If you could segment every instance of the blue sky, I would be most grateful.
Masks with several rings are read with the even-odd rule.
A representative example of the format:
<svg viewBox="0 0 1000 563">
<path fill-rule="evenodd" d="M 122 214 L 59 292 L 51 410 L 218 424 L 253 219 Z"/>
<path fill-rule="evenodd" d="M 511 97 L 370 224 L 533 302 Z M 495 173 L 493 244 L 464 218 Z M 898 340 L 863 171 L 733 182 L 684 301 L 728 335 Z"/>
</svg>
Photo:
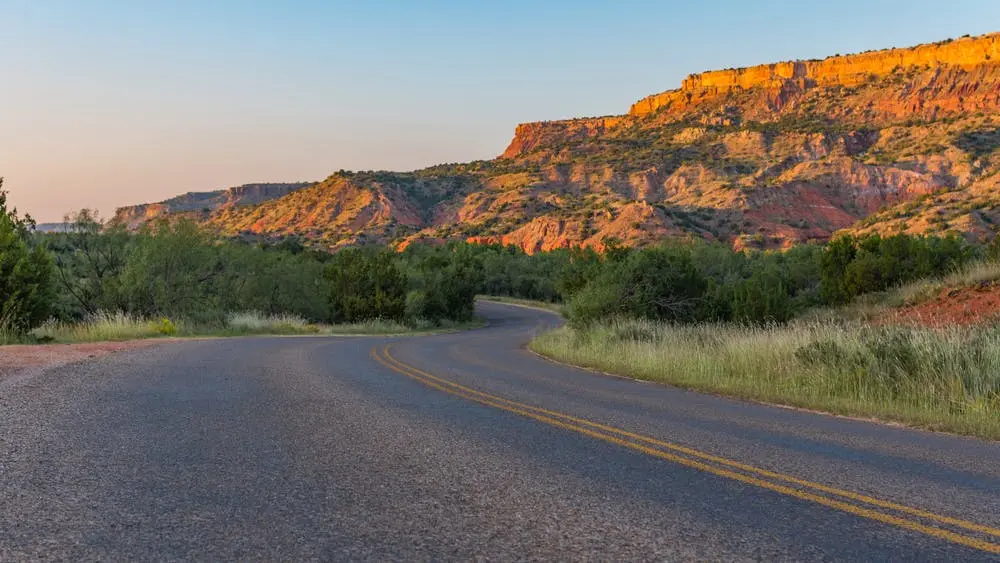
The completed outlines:
<svg viewBox="0 0 1000 563">
<path fill-rule="evenodd" d="M 14 204 L 44 220 L 56 220 L 72 209 L 97 206 L 107 215 L 117 206 L 250 182 L 316 180 L 339 168 L 408 170 L 436 163 L 491 158 L 503 150 L 518 122 L 622 113 L 639 97 L 677 87 L 685 75 L 705 70 L 908 45 L 1000 30 L 1000 3 L 995 0 L 938 1 L 906 0 L 778 1 L 505 1 L 380 1 L 0 0 L 0 172 Z"/>
</svg>

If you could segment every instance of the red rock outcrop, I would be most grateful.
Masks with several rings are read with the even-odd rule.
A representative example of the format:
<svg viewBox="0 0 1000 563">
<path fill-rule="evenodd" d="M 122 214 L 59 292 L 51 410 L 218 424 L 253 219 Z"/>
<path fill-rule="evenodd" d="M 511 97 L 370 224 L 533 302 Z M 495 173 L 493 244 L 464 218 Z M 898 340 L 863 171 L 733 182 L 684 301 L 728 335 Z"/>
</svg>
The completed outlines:
<svg viewBox="0 0 1000 563">
<path fill-rule="evenodd" d="M 587 118 L 557 121 L 534 122 L 519 124 L 516 128 L 513 140 L 501 156 L 501 158 L 515 158 L 534 149 L 539 146 L 550 144 L 555 140 L 578 140 L 590 137 L 596 137 L 621 124 L 627 119 L 623 116 L 613 116 L 609 117 Z"/>
</svg>

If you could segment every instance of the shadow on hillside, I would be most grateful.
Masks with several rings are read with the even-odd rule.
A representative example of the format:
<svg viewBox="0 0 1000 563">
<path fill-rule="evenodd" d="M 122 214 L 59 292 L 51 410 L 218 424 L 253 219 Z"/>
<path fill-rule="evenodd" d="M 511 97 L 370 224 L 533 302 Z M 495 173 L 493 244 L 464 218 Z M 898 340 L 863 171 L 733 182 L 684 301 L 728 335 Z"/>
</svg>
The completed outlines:
<svg viewBox="0 0 1000 563">
<path fill-rule="evenodd" d="M 996 128 L 964 132 L 957 136 L 954 142 L 956 147 L 976 158 L 981 158 L 989 156 L 1000 148 L 1000 127 Z"/>
</svg>

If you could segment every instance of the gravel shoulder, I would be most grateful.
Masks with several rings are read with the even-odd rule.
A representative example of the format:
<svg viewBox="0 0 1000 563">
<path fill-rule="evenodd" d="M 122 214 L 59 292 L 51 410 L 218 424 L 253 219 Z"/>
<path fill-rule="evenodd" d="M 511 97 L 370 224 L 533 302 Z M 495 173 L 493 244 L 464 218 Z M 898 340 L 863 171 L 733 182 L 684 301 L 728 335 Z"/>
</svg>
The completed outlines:
<svg viewBox="0 0 1000 563">
<path fill-rule="evenodd" d="M 149 347 L 164 341 L 138 340 L 136 341 L 88 343 L 70 344 L 16 345 L 0 346 L 0 382 L 6 378 L 66 365 L 86 360 L 98 358 L 125 351 Z"/>
</svg>

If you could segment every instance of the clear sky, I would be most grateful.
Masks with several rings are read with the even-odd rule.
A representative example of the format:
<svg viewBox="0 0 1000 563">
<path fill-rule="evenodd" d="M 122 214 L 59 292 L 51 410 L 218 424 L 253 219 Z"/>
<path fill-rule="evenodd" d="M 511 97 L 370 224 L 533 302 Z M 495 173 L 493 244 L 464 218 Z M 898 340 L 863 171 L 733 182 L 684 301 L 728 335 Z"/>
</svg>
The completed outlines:
<svg viewBox="0 0 1000 563">
<path fill-rule="evenodd" d="M 110 215 L 116 206 L 158 200 L 188 191 L 203 191 L 251 182 L 317 180 L 340 168 L 409 170 L 437 163 L 492 158 L 504 149 L 517 122 L 622 113 L 639 97 L 677 87 L 685 75 L 705 70 L 908 45 L 1000 30 L 1000 3 L 996 0 L 841 0 L 837 2 L 767 0 L 599 1 L 577 0 L 274 1 L 231 0 L 0 0 L 0 173 L 15 205 L 42 220 L 55 221 L 72 208 L 95 207 Z"/>
</svg>

